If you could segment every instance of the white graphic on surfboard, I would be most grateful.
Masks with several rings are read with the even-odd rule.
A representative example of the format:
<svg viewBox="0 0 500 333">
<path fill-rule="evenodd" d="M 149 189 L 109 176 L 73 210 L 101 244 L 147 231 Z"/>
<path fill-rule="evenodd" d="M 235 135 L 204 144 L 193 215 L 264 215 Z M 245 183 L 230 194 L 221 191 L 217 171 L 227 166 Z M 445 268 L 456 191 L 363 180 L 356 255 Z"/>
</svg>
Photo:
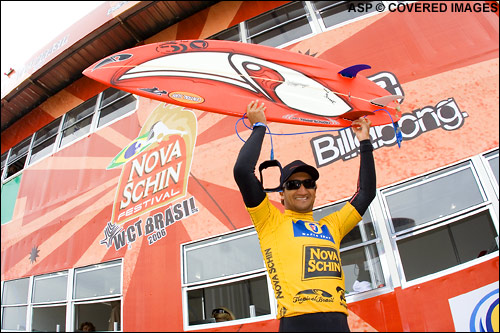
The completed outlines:
<svg viewBox="0 0 500 333">
<path fill-rule="evenodd" d="M 327 87 L 320 83 L 293 69 L 251 56 L 225 52 L 193 52 L 168 55 L 145 62 L 125 72 L 117 81 L 143 77 L 154 77 L 158 76 L 175 77 L 191 77 L 212 80 L 232 84 L 256 93 L 260 93 L 270 100 L 274 101 L 278 99 L 287 106 L 293 109 L 318 116 L 333 117 L 341 115 L 351 110 L 350 106 Z"/>
</svg>

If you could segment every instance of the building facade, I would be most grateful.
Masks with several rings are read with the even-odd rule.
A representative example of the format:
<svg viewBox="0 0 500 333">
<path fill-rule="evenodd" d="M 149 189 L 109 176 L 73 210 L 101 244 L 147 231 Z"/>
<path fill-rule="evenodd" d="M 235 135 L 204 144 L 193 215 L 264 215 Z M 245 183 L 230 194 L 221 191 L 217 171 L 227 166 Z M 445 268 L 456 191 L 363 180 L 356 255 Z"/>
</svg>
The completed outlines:
<svg viewBox="0 0 500 333">
<path fill-rule="evenodd" d="M 278 327 L 272 277 L 267 272 L 268 263 L 262 258 L 256 234 L 231 173 L 241 145 L 234 128 L 245 138 L 250 134 L 235 118 L 165 103 L 110 88 L 80 75 L 82 70 L 98 60 L 128 47 L 156 42 L 187 39 L 217 39 L 276 47 L 347 66 L 362 63 L 372 67 L 362 73 L 392 94 L 403 95 L 401 120 L 402 144 L 398 147 L 392 124 L 371 128 L 377 174 L 377 195 L 360 222 L 340 244 L 351 331 L 498 331 L 499 137 L 499 83 L 498 1 L 485 1 L 442 4 L 433 10 L 422 2 L 262 1 L 177 2 L 109 1 L 71 28 L 9 78 L 10 82 L 2 88 L 1 179 L 1 231 L 2 331 L 76 331 L 83 322 L 92 322 L 99 331 L 276 331 Z M 359 145 L 352 130 L 324 132 L 325 128 L 271 123 L 270 128 L 276 134 L 302 133 L 273 136 L 275 158 L 286 164 L 297 158 L 317 167 L 321 175 L 314 213 L 315 220 L 339 208 L 356 191 Z M 183 132 L 166 134 L 155 144 L 139 152 L 138 148 L 158 121 Z M 232 310 L 235 321 L 214 322 L 211 310 L 222 307 Z M 266 137 L 259 163 L 269 156 L 271 145 Z M 279 195 L 271 192 L 270 199 L 281 208 Z"/>
</svg>

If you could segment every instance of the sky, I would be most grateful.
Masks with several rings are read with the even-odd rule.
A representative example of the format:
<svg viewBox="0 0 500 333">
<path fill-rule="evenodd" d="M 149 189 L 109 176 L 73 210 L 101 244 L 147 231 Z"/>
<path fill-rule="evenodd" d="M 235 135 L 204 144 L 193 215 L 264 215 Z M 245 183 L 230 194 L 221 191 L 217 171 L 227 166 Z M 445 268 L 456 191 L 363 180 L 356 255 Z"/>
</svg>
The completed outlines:
<svg viewBox="0 0 500 333">
<path fill-rule="evenodd" d="M 1 1 L 1 73 L 2 81 L 8 78 L 3 74 L 8 72 L 11 67 L 19 70 L 32 56 L 43 48 L 58 35 L 80 19 L 106 1 Z"/>
</svg>

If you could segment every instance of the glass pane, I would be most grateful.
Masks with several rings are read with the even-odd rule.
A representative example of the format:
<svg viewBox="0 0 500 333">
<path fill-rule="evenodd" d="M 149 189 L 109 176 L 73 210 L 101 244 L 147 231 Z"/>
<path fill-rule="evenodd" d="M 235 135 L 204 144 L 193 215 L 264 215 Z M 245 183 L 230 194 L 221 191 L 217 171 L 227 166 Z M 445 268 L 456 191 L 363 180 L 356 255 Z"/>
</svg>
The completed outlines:
<svg viewBox="0 0 500 333">
<path fill-rule="evenodd" d="M 28 296 L 29 278 L 7 281 L 4 283 L 2 299 L 2 305 L 25 304 L 28 302 Z"/>
<path fill-rule="evenodd" d="M 457 256 L 458 256 L 461 263 L 467 262 L 487 254 L 498 250 L 495 238 L 497 234 L 489 211 L 484 211 L 475 215 L 454 223 L 450 225 L 451 234 L 456 245 Z"/>
<path fill-rule="evenodd" d="M 341 249 L 347 247 L 369 241 L 377 238 L 369 210 L 367 210 L 363 216 L 363 220 L 350 231 L 343 239 L 341 243 Z M 315 221 L 319 221 L 322 218 L 332 213 L 341 209 L 345 205 L 346 201 L 344 201 L 339 203 L 313 211 L 313 217 Z"/>
<path fill-rule="evenodd" d="M 88 117 L 63 131 L 63 135 L 60 146 L 62 147 L 63 146 L 69 143 L 86 134 L 90 131 L 90 126 L 92 121 L 92 117 Z"/>
<path fill-rule="evenodd" d="M 100 111 L 100 117 L 98 123 L 98 127 L 102 126 L 107 123 L 135 109 L 137 101 L 133 95 L 130 95 L 106 107 Z"/>
<path fill-rule="evenodd" d="M 115 326 L 117 330 L 121 330 L 121 301 L 117 300 L 115 301 L 108 301 L 99 303 L 79 304 L 75 304 L 75 316 L 74 331 L 78 330 L 83 331 L 83 325 L 94 326 L 96 331 L 113 331 Z"/>
<path fill-rule="evenodd" d="M 34 139 L 33 146 L 35 146 L 47 139 L 53 136 L 57 135 L 61 119 L 62 118 L 58 118 L 35 133 L 35 137 Z"/>
<path fill-rule="evenodd" d="M 3 308 L 2 319 L 2 330 L 17 330 L 26 331 L 27 307 L 28 306 L 21 306 L 19 307 L 7 307 Z"/>
<path fill-rule="evenodd" d="M 99 265 L 93 266 L 75 270 L 75 289 L 74 296 L 76 299 L 97 297 L 102 296 L 118 295 L 121 294 L 121 266 L 119 265 L 108 267 L 99 267 Z"/>
<path fill-rule="evenodd" d="M 260 249 L 259 241 L 256 234 L 251 234 L 240 238 L 228 240 L 216 243 L 212 245 L 190 250 L 186 250 L 187 272 L 187 283 L 198 282 L 215 278 L 224 277 L 255 270 L 265 268 Z"/>
<path fill-rule="evenodd" d="M 97 99 L 97 95 L 89 100 L 88 100 L 65 114 L 63 128 L 65 129 L 71 126 L 81 120 L 89 116 L 94 112 Z"/>
<path fill-rule="evenodd" d="M 440 271 L 474 259 L 498 250 L 495 237 L 497 236 L 489 211 L 484 211 L 448 225 L 427 232 L 419 235 L 400 240 L 397 242 L 407 281 Z"/>
<path fill-rule="evenodd" d="M 434 179 L 428 182 L 429 176 L 423 177 L 411 182 L 421 185 L 408 188 L 400 192 L 388 195 L 386 198 L 392 218 L 393 227 L 396 232 L 440 218 L 458 212 L 484 201 L 477 183 L 471 169 L 468 168 L 440 178 L 434 177 Z M 406 183 L 399 187 L 407 186 Z"/>
<path fill-rule="evenodd" d="M 442 227 L 419 235 L 397 241 L 399 252 L 404 270 L 406 281 L 408 281 L 440 271 L 455 266 L 459 264 L 447 227 Z"/>
<path fill-rule="evenodd" d="M 489 164 L 498 184 L 499 182 L 499 158 L 498 151 L 495 151 L 490 153 L 485 155 L 485 156 L 488 160 Z"/>
<path fill-rule="evenodd" d="M 1 165 L 2 171 L 5 165 L 8 153 L 8 151 L 4 153 L 1 156 Z"/>
<path fill-rule="evenodd" d="M 305 16 L 306 12 L 301 2 L 295 2 L 290 4 L 286 5 L 259 16 L 251 19 L 247 21 L 247 26 L 249 38 L 265 30 L 270 29 L 299 17 Z"/>
<path fill-rule="evenodd" d="M 115 101 L 121 97 L 131 93 L 120 90 L 114 88 L 110 88 L 108 89 L 107 89 L 103 92 L 102 97 L 99 108 L 102 108 Z"/>
<path fill-rule="evenodd" d="M 66 306 L 55 306 L 51 307 L 33 307 L 32 327 L 32 331 L 55 332 L 65 332 L 66 316 Z"/>
<path fill-rule="evenodd" d="M 269 299 L 266 276 L 260 276 L 260 277 L 198 290 L 188 291 L 189 324 L 194 325 L 212 322 L 218 322 L 259 316 L 271 313 Z M 214 309 L 220 309 L 222 308 L 231 314 L 223 312 L 212 314 Z"/>
<path fill-rule="evenodd" d="M 51 154 L 53 151 L 54 143 L 55 145 L 56 136 L 54 136 L 54 137 L 48 140 L 33 148 L 32 151 L 29 164 L 31 164 L 40 159 Z"/>
<path fill-rule="evenodd" d="M 240 41 L 239 29 L 238 25 L 232 27 L 207 38 L 207 39 L 220 40 L 236 41 Z"/>
<path fill-rule="evenodd" d="M 305 17 L 268 31 L 264 33 L 250 38 L 250 42 L 256 44 L 260 44 L 268 46 L 275 47 L 297 39 L 312 33 L 312 30 L 307 19 Z"/>
<path fill-rule="evenodd" d="M 48 302 L 55 301 L 66 300 L 67 284 L 67 272 L 61 272 L 47 275 L 37 276 L 34 277 L 33 295 L 33 303 L 44 302 Z"/>
<path fill-rule="evenodd" d="M 315 210 L 313 212 L 313 218 L 316 222 L 320 220 L 324 217 L 334 212 L 339 210 L 345 205 L 346 201 L 343 201 L 338 203 Z"/>
<path fill-rule="evenodd" d="M 342 268 L 344 273 L 345 279 L 346 294 L 350 295 L 382 287 L 385 285 L 385 280 L 383 274 L 378 252 L 375 243 L 367 246 L 347 251 L 341 253 Z"/>
<path fill-rule="evenodd" d="M 11 164 L 9 163 L 8 169 L 7 171 L 6 178 L 11 176 L 24 169 L 25 162 L 27 157 L 28 156 L 24 155 L 25 156 L 17 160 Z"/>
<path fill-rule="evenodd" d="M 27 154 L 30 144 L 31 140 L 31 136 L 30 136 L 12 148 L 11 153 L 9 157 L 8 165 L 9 165 L 14 161 L 18 159 L 22 156 Z"/>
<path fill-rule="evenodd" d="M 376 5 L 382 1 L 354 1 L 335 3 L 333 7 L 331 4 L 335 2 L 329 1 L 313 1 L 314 5 L 319 11 L 319 13 L 322 18 L 324 23 L 327 28 L 367 14 L 376 11 Z M 353 7 L 357 8 L 361 3 L 363 10 L 348 10 Z M 368 4 L 372 4 L 370 8 Z"/>
</svg>

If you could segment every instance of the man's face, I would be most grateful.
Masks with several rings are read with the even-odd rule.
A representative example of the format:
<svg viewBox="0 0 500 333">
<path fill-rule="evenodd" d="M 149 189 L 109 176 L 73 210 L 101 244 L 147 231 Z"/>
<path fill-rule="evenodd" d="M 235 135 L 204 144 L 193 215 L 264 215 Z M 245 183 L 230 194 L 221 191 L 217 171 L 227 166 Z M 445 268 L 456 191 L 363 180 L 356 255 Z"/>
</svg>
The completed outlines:
<svg viewBox="0 0 500 333">
<path fill-rule="evenodd" d="M 296 190 L 289 190 L 285 189 L 280 193 L 281 197 L 281 201 L 286 209 L 301 213 L 311 212 L 314 204 L 315 199 L 316 189 L 306 189 L 302 183 L 300 188 Z M 287 181 L 292 180 L 300 180 L 311 179 L 311 177 L 308 173 L 302 172 L 293 173 Z"/>
</svg>

